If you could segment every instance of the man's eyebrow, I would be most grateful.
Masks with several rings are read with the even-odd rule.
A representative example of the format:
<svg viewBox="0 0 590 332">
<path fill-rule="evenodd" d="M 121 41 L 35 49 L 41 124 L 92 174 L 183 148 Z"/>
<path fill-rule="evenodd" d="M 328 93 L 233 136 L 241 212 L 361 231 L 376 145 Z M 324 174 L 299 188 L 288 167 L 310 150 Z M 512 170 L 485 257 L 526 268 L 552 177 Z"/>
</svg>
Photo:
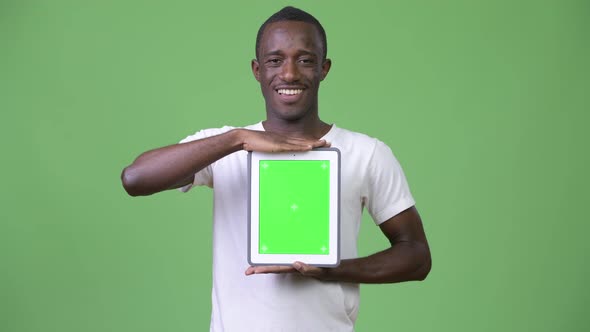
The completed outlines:
<svg viewBox="0 0 590 332">
<path fill-rule="evenodd" d="M 302 50 L 298 51 L 299 55 L 306 55 L 317 56 L 317 54 L 311 51 L 305 50 Z"/>
<path fill-rule="evenodd" d="M 275 51 L 270 51 L 262 55 L 265 57 L 276 55 L 284 55 L 284 52 L 280 50 L 273 50 Z M 304 50 L 298 50 L 297 53 L 299 55 L 306 55 L 317 56 L 314 52 L 306 50 L 302 49 Z"/>
<path fill-rule="evenodd" d="M 276 51 L 270 51 L 266 53 L 263 55 L 264 57 L 268 56 L 277 55 L 283 55 L 283 52 L 279 50 L 274 50 Z"/>
</svg>

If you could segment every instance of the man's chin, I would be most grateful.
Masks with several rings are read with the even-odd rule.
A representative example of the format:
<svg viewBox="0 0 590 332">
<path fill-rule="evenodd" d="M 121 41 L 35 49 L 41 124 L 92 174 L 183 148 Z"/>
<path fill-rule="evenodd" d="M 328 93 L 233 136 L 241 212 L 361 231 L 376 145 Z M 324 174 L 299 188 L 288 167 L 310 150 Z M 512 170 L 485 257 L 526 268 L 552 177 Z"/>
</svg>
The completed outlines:
<svg viewBox="0 0 590 332">
<path fill-rule="evenodd" d="M 275 108 L 273 112 L 274 116 L 281 119 L 285 121 L 295 121 L 299 120 L 307 115 L 308 111 L 305 108 L 293 106 L 294 107 L 284 107 L 284 106 L 279 108 Z"/>
<path fill-rule="evenodd" d="M 282 113 L 281 115 L 281 119 L 285 121 L 292 122 L 296 122 L 302 119 L 306 116 L 307 113 L 302 111 L 300 112 L 290 112 Z"/>
</svg>

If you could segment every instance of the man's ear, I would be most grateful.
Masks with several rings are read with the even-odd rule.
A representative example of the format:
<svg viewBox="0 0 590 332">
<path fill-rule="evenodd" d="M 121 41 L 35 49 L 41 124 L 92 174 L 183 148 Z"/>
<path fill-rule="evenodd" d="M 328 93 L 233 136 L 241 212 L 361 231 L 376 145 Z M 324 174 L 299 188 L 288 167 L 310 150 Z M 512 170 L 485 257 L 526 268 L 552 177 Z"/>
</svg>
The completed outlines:
<svg viewBox="0 0 590 332">
<path fill-rule="evenodd" d="M 322 65 L 322 71 L 321 80 L 323 81 L 327 75 L 331 67 L 331 60 L 329 59 L 325 59 Z"/>
<path fill-rule="evenodd" d="M 251 68 L 255 78 L 259 83 L 260 81 L 260 76 L 259 69 L 260 69 L 258 61 L 255 59 L 254 58 L 251 62 Z"/>
</svg>

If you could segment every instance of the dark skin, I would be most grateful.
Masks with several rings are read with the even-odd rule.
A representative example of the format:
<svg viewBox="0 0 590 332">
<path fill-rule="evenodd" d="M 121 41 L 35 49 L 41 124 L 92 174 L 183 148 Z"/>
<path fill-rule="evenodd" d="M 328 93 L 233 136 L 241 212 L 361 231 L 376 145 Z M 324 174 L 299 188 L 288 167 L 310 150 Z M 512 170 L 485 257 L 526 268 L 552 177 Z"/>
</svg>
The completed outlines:
<svg viewBox="0 0 590 332">
<path fill-rule="evenodd" d="M 122 176 L 123 186 L 131 196 L 148 195 L 161 191 L 176 188 L 192 182 L 195 173 L 224 156 L 240 150 L 269 152 L 292 151 L 306 151 L 313 148 L 329 146 L 328 142 L 319 139 L 330 130 L 331 126 L 320 120 L 318 113 L 318 94 L 320 82 L 326 77 L 331 67 L 331 60 L 323 58 L 323 46 L 318 32 L 314 26 L 306 22 L 284 21 L 270 24 L 265 28 L 257 55 L 259 59 L 251 60 L 252 71 L 261 88 L 266 103 L 266 119 L 263 123 L 265 132 L 236 129 L 220 135 L 184 144 L 178 144 L 149 151 L 139 156 L 131 165 L 124 169 Z M 425 279 L 431 269 L 431 259 L 429 248 L 420 217 L 414 206 L 385 221 L 379 227 L 391 245 L 387 249 L 366 257 L 342 260 L 337 268 L 314 267 L 298 261 L 291 266 L 253 266 L 244 271 L 246 275 L 269 273 L 295 273 L 323 280 L 363 283 L 390 283 Z"/>
</svg>

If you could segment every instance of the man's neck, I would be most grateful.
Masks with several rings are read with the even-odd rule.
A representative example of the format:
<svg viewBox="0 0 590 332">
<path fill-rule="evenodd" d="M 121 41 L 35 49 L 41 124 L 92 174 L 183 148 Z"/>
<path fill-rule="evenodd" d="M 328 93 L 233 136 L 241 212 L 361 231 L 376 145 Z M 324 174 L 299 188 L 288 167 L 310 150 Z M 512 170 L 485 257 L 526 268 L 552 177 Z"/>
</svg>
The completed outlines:
<svg viewBox="0 0 590 332">
<path fill-rule="evenodd" d="M 309 118 L 304 118 L 291 121 L 267 117 L 267 119 L 261 123 L 266 131 L 272 132 L 288 136 L 299 138 L 307 138 L 318 139 L 322 137 L 331 129 L 332 126 L 320 120 L 319 117 Z"/>
</svg>

